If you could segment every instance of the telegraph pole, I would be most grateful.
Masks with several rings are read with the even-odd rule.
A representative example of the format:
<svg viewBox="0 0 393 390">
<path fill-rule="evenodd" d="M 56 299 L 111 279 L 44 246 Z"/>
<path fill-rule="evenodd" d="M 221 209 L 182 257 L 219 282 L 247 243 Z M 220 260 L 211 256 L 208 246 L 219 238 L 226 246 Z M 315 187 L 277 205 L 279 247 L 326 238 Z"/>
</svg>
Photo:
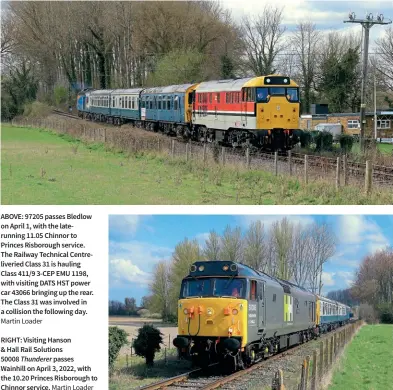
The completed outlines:
<svg viewBox="0 0 393 390">
<path fill-rule="evenodd" d="M 366 108 L 365 97 L 367 74 L 368 56 L 369 38 L 370 28 L 376 24 L 385 25 L 393 22 L 390 20 L 385 20 L 382 14 L 377 15 L 377 19 L 374 19 L 372 14 L 370 13 L 366 15 L 366 19 L 356 19 L 356 16 L 354 12 L 349 14 L 349 20 L 345 20 L 344 23 L 357 23 L 362 25 L 364 31 L 363 48 L 363 61 L 362 72 L 361 95 L 360 124 L 360 146 L 361 150 L 365 150 L 364 149 L 365 127 L 366 123 L 365 108 Z"/>
</svg>

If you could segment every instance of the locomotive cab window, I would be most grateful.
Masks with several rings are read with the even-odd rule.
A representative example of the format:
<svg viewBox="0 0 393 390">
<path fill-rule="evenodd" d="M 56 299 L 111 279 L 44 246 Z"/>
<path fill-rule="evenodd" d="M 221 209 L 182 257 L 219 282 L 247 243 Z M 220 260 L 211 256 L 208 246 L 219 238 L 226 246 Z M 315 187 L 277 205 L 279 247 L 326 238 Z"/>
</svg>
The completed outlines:
<svg viewBox="0 0 393 390">
<path fill-rule="evenodd" d="M 269 90 L 269 94 L 272 96 L 276 95 L 280 96 L 284 96 L 285 94 L 285 88 L 283 87 L 271 87 Z"/>
<path fill-rule="evenodd" d="M 298 93 L 298 89 L 296 88 L 287 88 L 287 99 L 291 102 L 298 102 L 299 100 Z"/>
<path fill-rule="evenodd" d="M 262 102 L 267 102 L 268 100 L 268 88 L 257 88 L 256 91 L 257 98 L 257 102 L 261 103 Z"/>
<path fill-rule="evenodd" d="M 246 284 L 244 279 L 240 278 L 200 278 L 198 279 L 189 279 L 183 280 L 181 291 L 181 298 L 200 297 L 225 297 L 246 298 Z"/>
</svg>

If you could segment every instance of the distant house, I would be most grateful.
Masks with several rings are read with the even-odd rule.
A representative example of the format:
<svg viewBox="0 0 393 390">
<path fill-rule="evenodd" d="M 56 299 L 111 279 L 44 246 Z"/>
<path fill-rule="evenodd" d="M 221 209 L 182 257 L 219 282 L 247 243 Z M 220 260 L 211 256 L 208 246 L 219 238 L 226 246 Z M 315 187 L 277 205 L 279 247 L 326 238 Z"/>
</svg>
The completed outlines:
<svg viewBox="0 0 393 390">
<path fill-rule="evenodd" d="M 299 128 L 304 130 L 309 129 L 314 129 L 317 124 L 324 123 L 340 123 L 343 127 L 344 133 L 356 135 L 360 134 L 360 113 L 332 113 L 328 114 L 311 114 L 301 115 L 299 122 Z M 377 110 L 377 138 L 393 138 L 393 110 L 389 111 Z M 370 137 L 374 137 L 374 112 L 366 112 L 366 136 Z"/>
</svg>

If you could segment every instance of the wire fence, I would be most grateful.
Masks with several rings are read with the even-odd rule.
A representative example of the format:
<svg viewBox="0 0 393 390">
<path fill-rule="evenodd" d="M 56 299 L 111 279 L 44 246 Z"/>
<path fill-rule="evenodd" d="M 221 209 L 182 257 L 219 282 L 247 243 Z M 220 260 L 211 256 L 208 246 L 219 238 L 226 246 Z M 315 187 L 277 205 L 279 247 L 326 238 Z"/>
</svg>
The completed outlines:
<svg viewBox="0 0 393 390">
<path fill-rule="evenodd" d="M 347 344 L 351 342 L 359 327 L 363 325 L 363 321 L 358 321 L 345 327 L 319 343 L 319 348 L 313 350 L 312 355 L 309 355 L 304 359 L 300 369 L 300 382 L 294 387 L 290 388 L 284 384 L 284 374 L 282 370 L 277 370 L 272 381 L 272 390 L 317 390 L 321 389 L 327 376 L 331 375 L 334 364 L 338 361 L 344 350 Z"/>
<path fill-rule="evenodd" d="M 363 189 L 369 194 L 376 187 L 393 187 L 393 166 L 376 165 L 371 159 L 364 162 L 349 161 L 347 156 L 343 155 L 336 158 L 295 153 L 290 151 L 286 154 L 262 152 L 254 148 L 237 149 L 209 144 L 179 141 L 156 133 L 143 131 L 135 128 L 95 127 L 95 123 L 83 124 L 78 122 L 70 124 L 68 119 L 52 119 L 34 120 L 30 119 L 14 120 L 11 125 L 18 126 L 50 129 L 62 134 L 67 134 L 72 137 L 88 142 L 95 142 L 104 143 L 115 148 L 132 153 L 147 152 L 161 153 L 169 159 L 178 159 L 208 166 L 213 164 L 241 169 L 259 170 L 271 173 L 276 176 L 282 175 L 295 178 L 306 184 L 310 183 L 327 182 L 338 189 L 345 186 L 355 186 Z"/>
</svg>

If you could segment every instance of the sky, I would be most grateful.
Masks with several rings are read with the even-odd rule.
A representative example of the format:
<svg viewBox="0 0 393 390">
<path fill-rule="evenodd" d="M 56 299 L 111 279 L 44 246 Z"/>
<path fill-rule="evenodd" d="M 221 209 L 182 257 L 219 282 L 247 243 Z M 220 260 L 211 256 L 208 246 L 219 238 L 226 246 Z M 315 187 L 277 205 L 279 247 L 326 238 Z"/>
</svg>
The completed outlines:
<svg viewBox="0 0 393 390">
<path fill-rule="evenodd" d="M 332 31 L 338 31 L 355 32 L 360 33 L 362 29 L 361 25 L 349 23 L 344 24 L 343 21 L 348 19 L 349 12 L 355 12 L 357 18 L 364 18 L 367 13 L 373 13 L 374 17 L 381 12 L 386 19 L 393 20 L 393 0 L 379 1 L 372 0 L 366 1 L 355 1 L 351 0 L 343 1 L 331 1 L 281 0 L 221 0 L 222 5 L 231 10 L 233 18 L 239 22 L 244 15 L 254 15 L 261 14 L 266 5 L 272 5 L 284 8 L 283 15 L 283 23 L 287 29 L 287 34 L 294 30 L 297 23 L 311 20 L 310 21 L 314 22 L 319 30 Z M 370 37 L 370 48 L 373 48 L 375 39 L 382 37 L 385 33 L 387 26 L 378 26 L 376 25 L 371 28 Z"/>
<path fill-rule="evenodd" d="M 209 231 L 214 230 L 221 235 L 228 224 L 232 227 L 240 226 L 244 232 L 253 221 L 261 220 L 267 230 L 273 222 L 283 219 L 283 215 L 278 216 L 248 215 L 158 215 L 151 216 L 124 215 L 110 215 L 109 220 L 109 299 L 123 301 L 125 297 L 134 297 L 139 305 L 141 297 L 149 293 L 149 284 L 154 266 L 159 261 L 164 260 L 169 261 L 176 245 L 185 238 L 196 239 L 203 245 Z M 323 279 L 324 284 L 323 295 L 332 290 L 348 288 L 353 280 L 355 272 L 359 264 L 365 256 L 378 250 L 393 246 L 393 216 L 347 215 L 328 216 L 324 215 L 304 215 L 298 216 L 292 215 L 287 218 L 296 223 L 309 224 L 316 222 L 329 224 L 338 239 L 338 243 L 336 253 L 327 263 L 324 268 Z"/>
</svg>

